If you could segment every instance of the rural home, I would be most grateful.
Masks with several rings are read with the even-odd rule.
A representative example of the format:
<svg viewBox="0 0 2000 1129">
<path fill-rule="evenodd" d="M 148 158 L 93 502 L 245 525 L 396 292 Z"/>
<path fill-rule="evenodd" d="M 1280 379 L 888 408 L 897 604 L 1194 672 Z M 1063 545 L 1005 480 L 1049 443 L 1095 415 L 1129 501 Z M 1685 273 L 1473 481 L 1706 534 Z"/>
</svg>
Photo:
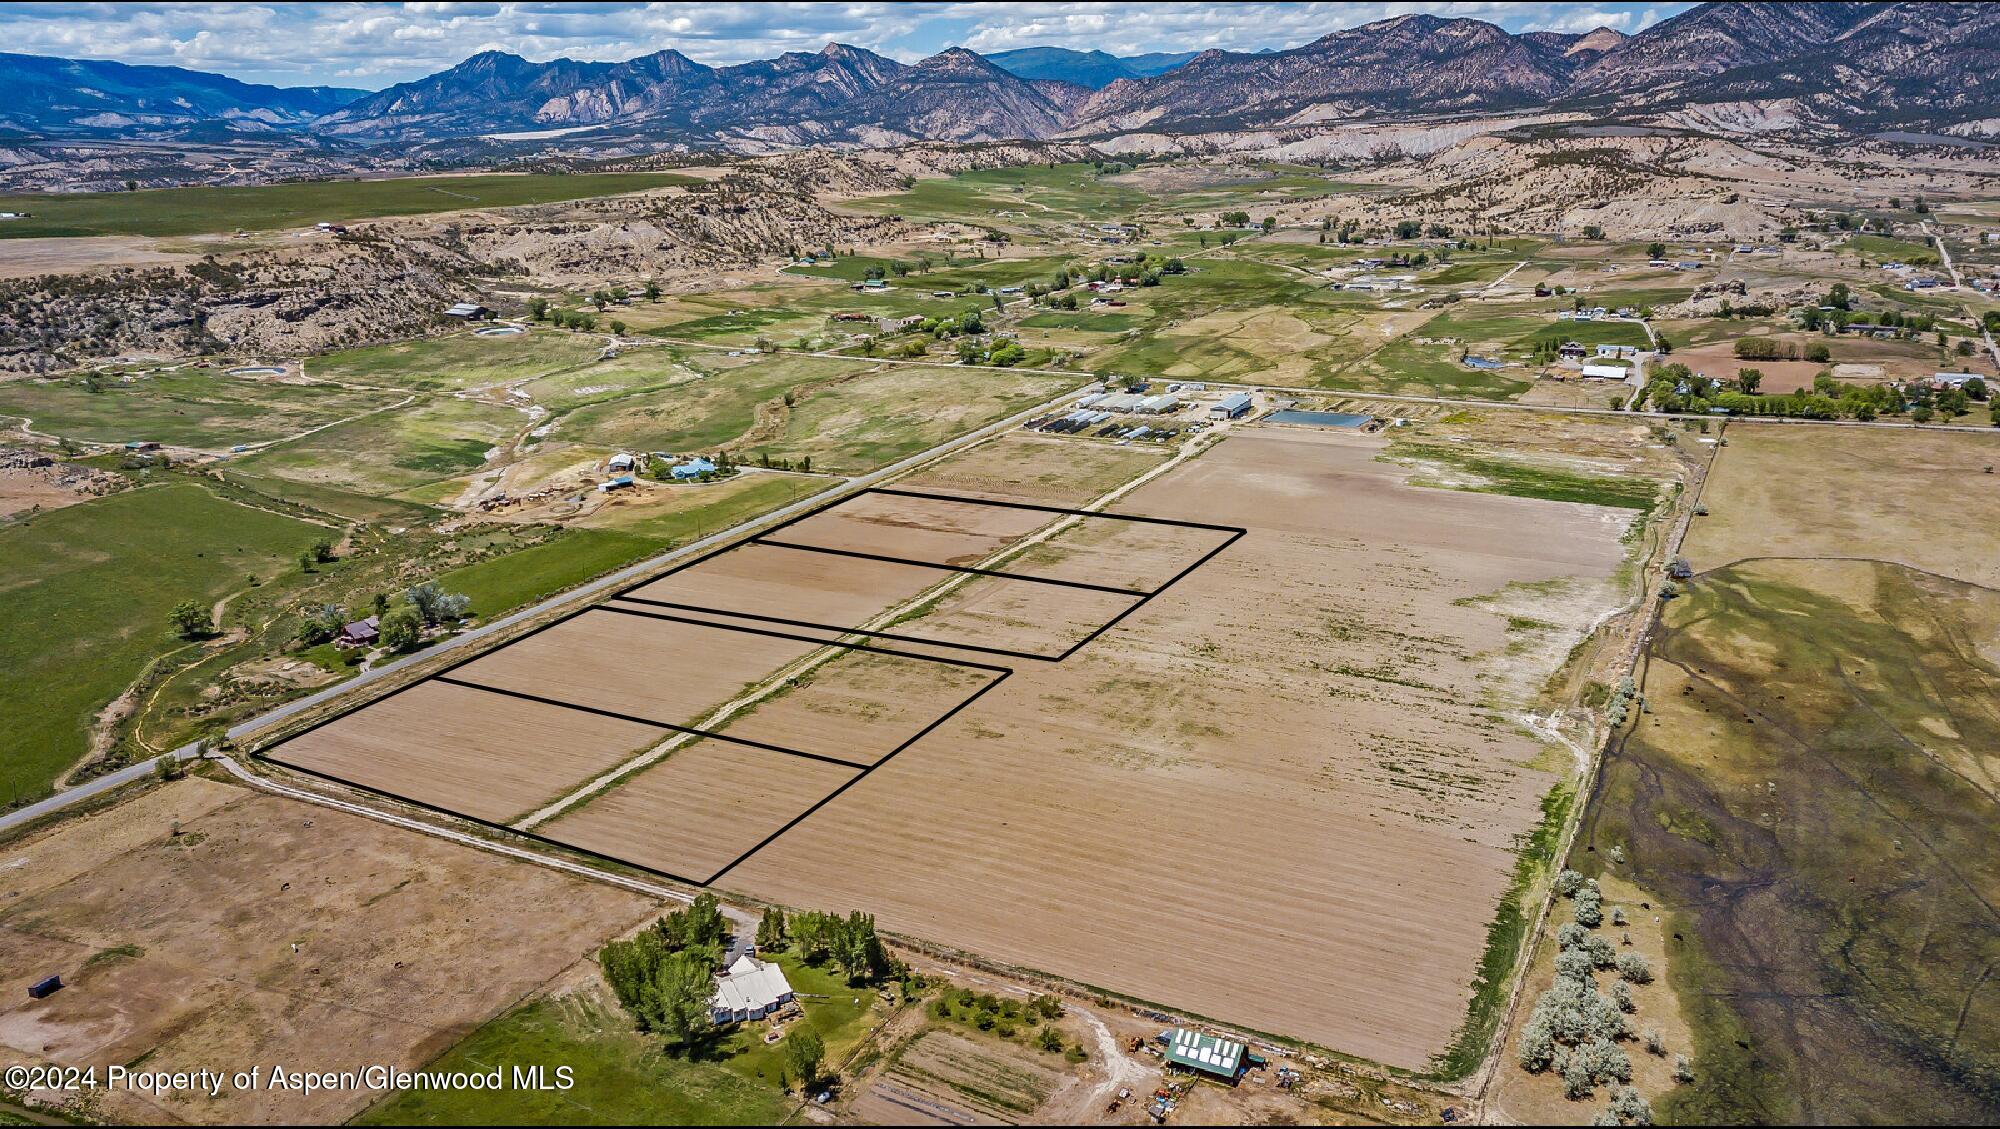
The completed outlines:
<svg viewBox="0 0 2000 1129">
<path fill-rule="evenodd" d="M 344 648 L 374 646 L 379 640 L 379 617 L 371 616 L 362 620 L 349 623 L 343 626 L 335 638 L 336 645 Z"/>
<path fill-rule="evenodd" d="M 716 470 L 716 465 L 710 460 L 704 457 L 695 457 L 670 469 L 670 476 L 677 480 L 689 480 Z"/>
<path fill-rule="evenodd" d="M 778 964 L 759 961 L 746 954 L 737 959 L 725 973 L 719 975 L 711 1007 L 713 1021 L 717 1023 L 737 1022 L 764 1018 L 795 997 L 793 991 Z"/>
</svg>

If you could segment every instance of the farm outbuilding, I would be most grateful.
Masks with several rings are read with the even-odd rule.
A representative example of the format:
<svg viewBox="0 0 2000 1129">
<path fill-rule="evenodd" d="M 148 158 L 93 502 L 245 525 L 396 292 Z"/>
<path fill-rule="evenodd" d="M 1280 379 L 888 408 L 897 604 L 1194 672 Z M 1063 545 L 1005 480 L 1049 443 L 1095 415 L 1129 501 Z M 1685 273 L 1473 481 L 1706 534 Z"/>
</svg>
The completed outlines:
<svg viewBox="0 0 2000 1129">
<path fill-rule="evenodd" d="M 1248 413 L 1252 406 L 1252 397 L 1246 393 L 1234 393 L 1209 408 L 1209 418 L 1220 420 L 1238 418 Z"/>
<path fill-rule="evenodd" d="M 1249 1053 L 1244 1043 L 1177 1027 L 1156 1037 L 1165 1044 L 1164 1059 L 1170 1065 L 1205 1074 L 1234 1084 L 1248 1066 L 1262 1063 L 1261 1059 Z"/>
<path fill-rule="evenodd" d="M 444 310 L 445 316 L 468 320 L 482 320 L 491 316 L 491 311 L 485 306 L 470 302 L 460 302 Z"/>
</svg>

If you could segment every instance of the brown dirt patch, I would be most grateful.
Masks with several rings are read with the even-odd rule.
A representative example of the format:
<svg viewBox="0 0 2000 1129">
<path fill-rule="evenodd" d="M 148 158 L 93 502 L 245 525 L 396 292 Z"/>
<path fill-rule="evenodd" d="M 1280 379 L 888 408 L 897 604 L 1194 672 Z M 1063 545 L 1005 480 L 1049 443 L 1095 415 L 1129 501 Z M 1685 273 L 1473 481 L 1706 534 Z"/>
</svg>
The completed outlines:
<svg viewBox="0 0 2000 1129">
<path fill-rule="evenodd" d="M 101 1067 L 143 1059 L 146 1069 L 177 1070 L 283 1062 L 296 1069 L 353 1070 L 375 1062 L 413 1070 L 656 906 L 637 895 L 351 816 L 207 780 L 187 779 L 9 846 L 0 878 L 0 1058 Z M 219 1097 L 155 1102 L 107 1094 L 94 1109 L 104 1120 L 303 1124 L 344 1122 L 380 1095 L 334 1091 L 315 1094 L 228 1091 Z M 48 972 L 62 972 L 68 987 L 44 1001 L 28 1001 L 24 985 Z"/>
</svg>

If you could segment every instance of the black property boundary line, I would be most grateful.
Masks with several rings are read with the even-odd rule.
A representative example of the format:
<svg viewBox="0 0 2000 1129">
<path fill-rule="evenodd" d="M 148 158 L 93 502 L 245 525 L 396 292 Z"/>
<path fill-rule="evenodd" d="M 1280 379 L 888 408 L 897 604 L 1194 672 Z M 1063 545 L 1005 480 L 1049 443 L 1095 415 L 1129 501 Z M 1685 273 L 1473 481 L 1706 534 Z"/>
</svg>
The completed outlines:
<svg viewBox="0 0 2000 1129">
<path fill-rule="evenodd" d="M 1014 673 L 1013 669 L 992 664 L 930 656 L 631 609 L 612 608 L 600 603 L 577 608 L 488 650 L 480 650 L 451 661 L 434 672 L 346 710 L 329 715 L 263 749 L 251 753 L 251 758 L 365 793 L 457 818 L 481 827 L 696 888 L 705 889 L 985 695 Z M 721 740 L 849 767 L 853 762 L 517 693 L 446 677 L 454 670 L 594 611 L 606 611 L 894 656 L 992 672 L 997 675 L 919 731 L 704 880 L 632 862 L 528 830 L 524 830 L 286 761 L 272 754 L 276 750 L 327 725 L 432 681 L 504 694 L 662 729 Z M 1064 652 L 1065 658 L 1113 627 L 1242 538 L 1248 529 L 1200 522 L 1108 513 L 877 487 L 872 487 L 820 504 L 742 540 L 706 552 L 656 575 L 642 577 L 604 597 L 624 600 L 631 591 L 656 582 L 872 493 L 1035 511 L 1067 516 L 1094 517 L 1230 533 L 1229 537 L 1150 592 L 1094 587 L 1137 598 L 1134 604 Z M 878 634 L 833 626 L 782 620 L 786 624 L 851 635 Z M 991 572 L 1010 579 L 1077 586 L 1075 582 Z M 921 561 L 900 562 L 952 571 L 979 573 L 983 571 Z M 919 644 L 992 652 L 998 650 L 916 639 Z M 693 609 L 715 615 L 733 616 L 741 614 Z"/>
<path fill-rule="evenodd" d="M 773 535 L 796 522 L 826 511 L 821 510 L 796 517 L 762 532 L 744 542 L 901 564 L 951 569 L 955 571 L 1146 598 L 1160 594 L 1187 573 L 1186 569 L 1149 591 L 996 570 L 940 564 L 936 562 L 818 546 L 774 539 Z M 1095 518 L 1231 534 L 1224 546 L 1247 534 L 1246 528 L 1193 521 L 1120 514 L 1009 501 L 1002 501 L 884 487 L 871 487 L 839 500 L 836 504 L 845 504 L 870 494 L 950 502 L 978 506 L 1030 511 L 1072 517 Z M 1215 555 L 1211 552 L 1202 558 L 1202 562 Z"/>
<path fill-rule="evenodd" d="M 357 710 L 329 716 L 253 757 L 325 780 L 465 820 L 493 830 L 512 834 L 702 889 L 853 784 L 915 743 L 1013 673 L 1009 668 L 964 660 L 917 655 L 859 644 L 844 643 L 649 612 L 591 606 L 512 641 L 510 646 L 544 630 L 598 610 L 686 624 L 728 632 L 772 637 L 982 671 L 995 676 L 871 764 L 852 761 L 554 699 L 450 677 L 460 662 L 365 704 L 364 709 L 431 682 L 525 700 L 539 704 L 621 720 L 651 728 L 728 742 L 856 770 L 855 774 L 830 793 L 705 880 L 651 867 L 535 832 L 464 813 L 440 803 L 420 800 L 282 759 L 271 752 Z"/>
</svg>

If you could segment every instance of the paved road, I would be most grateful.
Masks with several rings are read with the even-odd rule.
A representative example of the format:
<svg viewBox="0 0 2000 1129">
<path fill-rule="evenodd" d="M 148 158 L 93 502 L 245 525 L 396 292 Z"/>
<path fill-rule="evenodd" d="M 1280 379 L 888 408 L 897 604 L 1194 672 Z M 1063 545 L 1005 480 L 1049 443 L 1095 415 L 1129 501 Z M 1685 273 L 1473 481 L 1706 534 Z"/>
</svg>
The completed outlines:
<svg viewBox="0 0 2000 1129">
<path fill-rule="evenodd" d="M 728 543 L 749 530 L 776 523 L 1014 427 L 1073 398 L 1074 389 L 1014 415 L 867 474 L 851 477 L 833 488 L 631 566 L 464 633 L 444 643 L 410 655 L 313 694 L 279 706 L 266 713 L 228 729 L 230 739 L 242 737 L 342 695 L 352 693 L 419 662 L 471 646 L 518 623 L 566 607 L 579 605 L 672 563 Z M 96 795 L 142 779 L 154 770 L 149 761 L 124 768 L 60 792 L 48 798 L 0 816 L 0 833 Z M 189 743 L 169 754 L 183 761 L 197 757 L 197 746 Z M 1083 374 L 1064 373 L 1075 380 L 1087 379 Z"/>
</svg>

